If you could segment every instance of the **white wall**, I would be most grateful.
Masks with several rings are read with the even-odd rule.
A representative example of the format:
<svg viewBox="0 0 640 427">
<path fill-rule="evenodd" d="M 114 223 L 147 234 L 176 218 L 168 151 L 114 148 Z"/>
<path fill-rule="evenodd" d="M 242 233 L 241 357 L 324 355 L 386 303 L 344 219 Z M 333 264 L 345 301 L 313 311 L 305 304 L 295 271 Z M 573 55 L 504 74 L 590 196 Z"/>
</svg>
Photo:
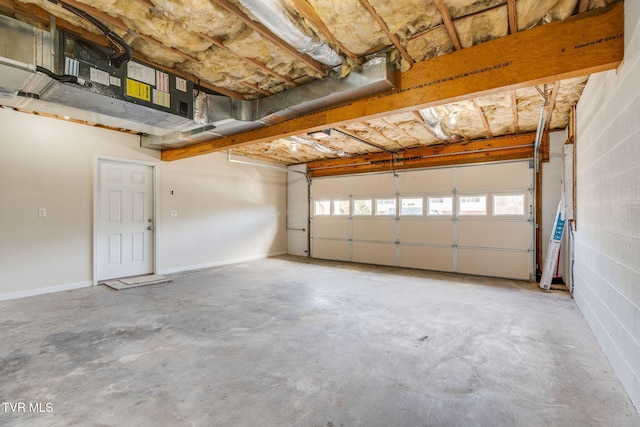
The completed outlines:
<svg viewBox="0 0 640 427">
<path fill-rule="evenodd" d="M 286 195 L 287 173 L 248 165 L 228 163 L 224 153 L 217 153 L 162 164 L 162 168 L 159 198 L 160 240 L 160 273 L 168 273 L 211 266 L 269 255 L 286 253 Z M 169 216 L 172 210 L 178 211 L 176 217 Z"/>
<path fill-rule="evenodd" d="M 159 272 L 172 272 L 286 252 L 286 236 L 284 223 L 286 203 L 286 174 L 266 169 L 228 163 L 224 154 L 209 155 L 168 163 L 160 163 L 159 151 L 140 148 L 138 136 L 18 112 L 0 107 L 0 300 L 9 298 L 91 285 L 93 277 L 93 187 L 95 157 L 100 156 L 158 162 L 158 202 Z M 47 217 L 38 217 L 38 208 L 47 208 Z M 169 217 L 170 210 L 178 210 L 178 217 Z"/>
<path fill-rule="evenodd" d="M 308 220 L 309 214 L 308 188 L 307 179 L 304 175 L 292 172 L 288 174 L 287 193 L 287 252 L 293 255 L 304 256 L 308 255 L 308 249 L 309 224 Z M 295 165 L 288 168 L 293 171 L 306 172 L 306 165 Z"/>
<path fill-rule="evenodd" d="M 580 309 L 605 351 L 636 407 L 640 409 L 640 1 L 625 1 L 625 60 L 619 70 L 591 76 L 578 105 L 576 153 L 577 165 L 577 208 L 575 242 L 574 297 Z"/>
</svg>

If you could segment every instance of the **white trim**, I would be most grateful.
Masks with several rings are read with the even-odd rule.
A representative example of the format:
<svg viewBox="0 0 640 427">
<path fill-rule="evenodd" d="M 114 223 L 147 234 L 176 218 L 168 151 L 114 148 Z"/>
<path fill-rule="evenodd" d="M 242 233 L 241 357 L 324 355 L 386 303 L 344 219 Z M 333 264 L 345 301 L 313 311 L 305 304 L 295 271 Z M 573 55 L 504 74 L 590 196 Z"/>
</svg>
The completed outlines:
<svg viewBox="0 0 640 427">
<path fill-rule="evenodd" d="M 158 274 L 166 275 L 184 272 L 209 268 L 233 264 L 251 261 L 277 256 L 286 255 L 288 251 L 281 251 L 277 252 L 261 255 L 246 257 L 224 260 L 201 264 L 188 266 L 179 267 L 168 269 L 161 270 Z"/>
<path fill-rule="evenodd" d="M 43 288 L 14 292 L 4 294 L 0 294 L 0 301 L 4 301 L 45 294 L 51 293 L 71 290 L 94 286 L 93 285 L 92 281 L 85 281 L 81 282 L 67 284 Z"/>
<path fill-rule="evenodd" d="M 99 177 L 98 173 L 99 169 L 99 165 L 101 161 L 130 164 L 151 167 L 152 171 L 152 182 L 154 225 L 154 247 L 153 274 L 159 274 L 159 235 L 158 231 L 159 227 L 158 219 L 158 189 L 157 178 L 160 162 L 104 156 L 95 154 L 93 164 L 93 222 L 92 226 L 93 230 L 92 255 L 93 260 L 92 271 L 92 286 L 97 286 L 99 281 L 97 277 L 98 271 L 97 248 L 97 231 L 99 199 L 98 188 Z"/>
</svg>

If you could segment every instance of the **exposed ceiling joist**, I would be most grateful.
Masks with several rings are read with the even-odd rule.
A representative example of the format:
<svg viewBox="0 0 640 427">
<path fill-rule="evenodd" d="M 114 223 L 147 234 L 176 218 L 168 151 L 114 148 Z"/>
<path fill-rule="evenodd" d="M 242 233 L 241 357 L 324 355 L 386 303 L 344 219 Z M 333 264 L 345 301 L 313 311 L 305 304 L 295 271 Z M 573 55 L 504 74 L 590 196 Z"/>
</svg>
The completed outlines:
<svg viewBox="0 0 640 427">
<path fill-rule="evenodd" d="M 511 90 L 511 104 L 514 122 L 514 131 L 515 135 L 520 133 L 519 127 L 518 116 L 518 106 L 517 95 L 515 90 Z"/>
<path fill-rule="evenodd" d="M 358 173 L 382 172 L 396 170 L 459 164 L 489 162 L 501 160 L 511 160 L 532 158 L 534 153 L 535 133 L 517 135 L 474 141 L 462 144 L 441 145 L 408 149 L 392 155 L 385 153 L 379 153 L 360 156 L 352 158 L 317 161 L 308 163 L 307 168 L 312 178 Z M 549 135 L 544 134 L 544 145 Z"/>
<path fill-rule="evenodd" d="M 508 15 L 509 33 L 512 34 L 518 32 L 517 8 L 516 4 L 516 0 L 508 0 L 507 5 L 508 11 Z"/>
<path fill-rule="evenodd" d="M 578 8 L 578 13 L 583 13 L 587 11 L 589 3 L 589 0 L 580 0 L 580 2 Z"/>
<path fill-rule="evenodd" d="M 235 52 L 227 47 L 220 38 L 211 36 L 200 32 L 198 35 L 205 40 L 213 44 L 227 53 L 233 56 L 251 64 L 266 73 L 282 81 L 297 87 L 297 83 L 288 77 L 280 74 L 269 68 L 263 63 L 251 58 L 245 57 Z M 164 15 L 162 10 L 157 8 L 150 0 L 137 0 L 137 2 L 148 8 L 150 12 L 165 16 L 166 20 L 175 21 L 166 15 Z"/>
<path fill-rule="evenodd" d="M 86 12 L 112 27 L 114 27 L 125 31 L 129 31 L 128 26 L 119 19 L 92 7 L 74 0 L 64 0 L 64 2 L 82 11 Z M 163 43 L 150 36 L 139 33 L 135 33 L 134 36 L 143 38 L 146 41 L 154 45 L 169 51 L 187 60 L 197 62 L 198 59 L 186 53 L 172 47 L 165 46 Z"/>
<path fill-rule="evenodd" d="M 444 4 L 443 0 L 433 0 L 440 13 L 443 19 L 444 24 L 453 45 L 456 50 L 462 49 L 458 34 L 456 30 L 449 11 L 448 7 Z"/>
<path fill-rule="evenodd" d="M 606 8 L 593 10 L 561 22 L 557 21 L 549 24 L 496 39 L 416 64 L 408 71 L 399 75 L 399 88 L 393 92 L 357 100 L 350 103 L 309 114 L 270 126 L 196 144 L 188 147 L 163 150 L 162 159 L 170 161 L 199 155 L 258 142 L 270 141 L 276 138 L 325 129 L 381 116 L 391 113 L 399 113 L 526 87 L 617 68 L 622 61 L 624 52 L 624 6 L 621 1 Z"/>
<path fill-rule="evenodd" d="M 201 34 L 201 36 L 229 54 L 245 62 L 247 62 L 253 65 L 264 72 L 280 80 L 293 86 L 297 86 L 299 84 L 290 78 L 276 72 L 267 66 L 263 63 L 253 58 L 246 57 L 230 49 L 225 45 L 221 39 L 204 34 Z"/>
<path fill-rule="evenodd" d="M 478 104 L 477 99 L 473 98 L 473 105 L 475 109 L 479 115 L 485 129 L 486 130 L 489 137 L 493 138 L 493 134 L 491 130 L 490 125 L 486 116 L 481 106 Z"/>
<path fill-rule="evenodd" d="M 361 143 L 377 149 L 382 151 L 386 151 L 390 153 L 392 153 L 392 151 L 384 147 L 362 138 L 350 132 L 345 129 L 340 127 L 336 127 L 335 130 L 336 131 L 352 139 Z"/>
<path fill-rule="evenodd" d="M 319 73 L 324 74 L 324 68 L 321 63 L 320 63 L 306 54 L 301 54 L 290 45 L 283 41 L 262 24 L 251 19 L 235 5 L 226 0 L 211 0 L 217 5 L 223 8 L 230 13 L 236 16 L 244 22 L 247 26 L 261 35 L 265 38 L 307 65 Z"/>
<path fill-rule="evenodd" d="M 398 51 L 408 64 L 413 65 L 415 62 L 403 46 L 398 36 L 390 31 L 389 27 L 376 11 L 374 7 L 370 3 L 368 0 L 360 0 L 361 4 L 366 8 L 380 26 L 387 36 L 392 42 Z"/>
<path fill-rule="evenodd" d="M 327 27 L 312 7 L 308 4 L 306 0 L 290 0 L 299 13 L 316 27 L 317 30 L 321 32 L 324 37 L 331 41 L 344 55 L 348 57 L 357 64 L 361 64 L 362 60 L 355 54 L 345 47 L 343 43 L 338 40 Z"/>
<path fill-rule="evenodd" d="M 35 5 L 18 2 L 14 0 L 0 0 L 0 7 L 5 7 L 7 10 L 16 11 L 41 23 L 47 29 L 51 19 L 51 15 L 43 9 Z M 225 88 L 214 85 L 210 83 L 201 81 L 197 77 L 183 71 L 155 64 L 156 67 L 183 77 L 194 82 L 198 86 L 235 99 L 239 99 L 243 97 L 238 93 Z M 84 39 L 95 43 L 99 45 L 108 45 L 104 37 L 91 32 L 70 23 L 57 17 L 56 22 L 57 27 L 70 32 Z M 138 53 L 134 52 L 134 59 L 146 62 L 152 62 Z M 115 21 L 124 25 L 120 20 Z"/>
<path fill-rule="evenodd" d="M 544 129 L 547 130 L 549 129 L 553 114 L 558 93 L 560 81 L 555 82 L 550 94 L 549 95 L 549 102 L 547 108 L 547 112 Z"/>
</svg>

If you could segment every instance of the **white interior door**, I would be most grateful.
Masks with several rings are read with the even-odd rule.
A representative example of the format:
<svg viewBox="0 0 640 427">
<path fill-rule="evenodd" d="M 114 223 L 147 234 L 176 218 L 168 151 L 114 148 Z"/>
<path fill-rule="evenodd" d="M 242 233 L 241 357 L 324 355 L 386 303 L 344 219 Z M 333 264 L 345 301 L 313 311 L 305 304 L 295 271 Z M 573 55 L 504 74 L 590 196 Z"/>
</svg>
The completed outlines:
<svg viewBox="0 0 640 427">
<path fill-rule="evenodd" d="M 151 166 L 100 160 L 98 164 L 97 209 L 96 249 L 97 253 L 97 280 L 103 280 L 154 273 L 154 193 L 153 170 Z"/>
</svg>

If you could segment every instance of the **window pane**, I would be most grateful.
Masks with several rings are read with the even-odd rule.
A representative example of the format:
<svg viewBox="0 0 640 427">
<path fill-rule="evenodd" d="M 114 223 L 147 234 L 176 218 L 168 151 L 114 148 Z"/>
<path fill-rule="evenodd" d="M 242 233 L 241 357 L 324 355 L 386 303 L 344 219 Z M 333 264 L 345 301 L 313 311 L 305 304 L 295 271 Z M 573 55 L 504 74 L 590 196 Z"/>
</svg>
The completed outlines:
<svg viewBox="0 0 640 427">
<path fill-rule="evenodd" d="M 453 197 L 428 197 L 428 215 L 452 215 L 452 205 Z"/>
<path fill-rule="evenodd" d="M 460 203 L 459 212 L 460 215 L 486 215 L 486 196 L 461 196 L 459 199 Z"/>
<path fill-rule="evenodd" d="M 423 215 L 423 198 L 401 198 L 401 215 Z"/>
<path fill-rule="evenodd" d="M 316 201 L 314 205 L 314 209 L 315 215 L 330 215 L 331 213 L 330 206 L 331 208 L 331 202 L 329 201 Z"/>
<path fill-rule="evenodd" d="M 350 205 L 349 200 L 334 200 L 333 203 L 333 214 L 336 215 L 349 215 L 350 207 Z"/>
<path fill-rule="evenodd" d="M 525 215 L 525 199 L 524 195 L 520 194 L 520 195 L 493 195 L 494 207 L 494 215 Z"/>
<path fill-rule="evenodd" d="M 355 200 L 353 201 L 354 205 L 354 210 L 353 214 L 356 215 L 371 215 L 372 213 L 372 200 L 370 199 L 361 199 L 359 200 Z"/>
<path fill-rule="evenodd" d="M 390 199 L 376 199 L 376 208 L 375 215 L 396 215 L 396 201 L 395 197 Z"/>
</svg>

